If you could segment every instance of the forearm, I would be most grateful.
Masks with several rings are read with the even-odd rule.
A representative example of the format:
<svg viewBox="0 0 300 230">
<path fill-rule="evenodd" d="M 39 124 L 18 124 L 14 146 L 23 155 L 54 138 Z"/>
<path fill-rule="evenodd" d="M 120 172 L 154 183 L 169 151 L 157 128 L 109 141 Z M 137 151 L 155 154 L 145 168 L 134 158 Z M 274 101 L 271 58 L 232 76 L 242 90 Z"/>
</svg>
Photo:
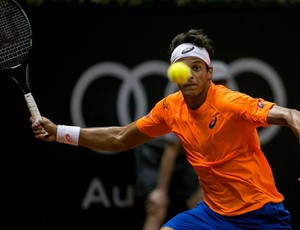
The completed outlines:
<svg viewBox="0 0 300 230">
<path fill-rule="evenodd" d="M 108 127 L 81 128 L 77 126 L 73 126 L 57 125 L 55 124 L 47 118 L 43 117 L 37 125 L 34 121 L 32 117 L 31 119 L 33 132 L 37 138 L 48 142 L 55 141 L 76 146 L 80 146 L 95 150 L 104 151 L 124 151 L 137 146 L 144 143 L 152 138 L 146 135 L 139 131 L 137 127 L 136 122 L 132 122 L 132 123 L 126 126 L 118 127 L 114 126 Z M 46 131 L 47 135 L 44 135 Z"/>
<path fill-rule="evenodd" d="M 289 109 L 288 124 L 288 125 L 297 138 L 300 139 L 300 112 L 296 110 L 292 109 L 290 111 Z"/>
<path fill-rule="evenodd" d="M 168 193 L 169 186 L 173 172 L 178 154 L 179 146 L 179 144 L 175 143 L 168 143 L 165 148 L 161 161 L 159 171 L 159 177 L 158 179 L 156 188 L 163 190 Z"/>
<path fill-rule="evenodd" d="M 274 106 L 270 111 L 268 115 L 268 123 L 274 125 L 279 125 L 288 126 L 299 140 L 300 138 L 300 113 L 298 110 L 286 108 L 278 106 Z"/>
<path fill-rule="evenodd" d="M 174 143 L 168 143 L 165 147 L 160 163 L 159 172 L 157 183 L 155 189 L 150 192 L 147 198 L 147 211 L 148 213 L 152 213 L 165 212 L 169 202 L 168 194 L 170 181 L 172 176 L 176 158 L 178 150 L 176 150 Z"/>
<path fill-rule="evenodd" d="M 120 135 L 122 132 L 122 127 L 103 127 L 99 128 L 82 128 L 80 129 L 80 133 L 78 145 L 81 146 L 91 149 L 95 150 L 112 151 L 122 151 L 127 149 L 131 147 L 129 146 L 125 146 L 120 140 Z"/>
<path fill-rule="evenodd" d="M 144 143 L 152 138 L 140 132 L 137 127 L 135 122 L 134 122 L 126 126 L 119 127 L 115 126 L 107 127 L 85 128 L 81 128 L 79 139 L 79 145 L 85 147 L 96 150 L 111 151 L 124 151 L 129 149 L 134 148 L 139 145 Z"/>
</svg>

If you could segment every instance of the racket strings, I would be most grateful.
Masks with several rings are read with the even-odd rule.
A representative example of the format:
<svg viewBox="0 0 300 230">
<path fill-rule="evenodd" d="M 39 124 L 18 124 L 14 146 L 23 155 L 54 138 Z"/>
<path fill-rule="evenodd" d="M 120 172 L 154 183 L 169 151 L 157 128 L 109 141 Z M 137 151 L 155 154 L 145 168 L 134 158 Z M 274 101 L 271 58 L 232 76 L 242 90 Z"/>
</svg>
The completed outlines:
<svg viewBox="0 0 300 230">
<path fill-rule="evenodd" d="M 26 17 L 23 13 L 21 9 L 16 5 L 10 4 L 6 1 L 0 0 L 0 54 L 0 66 L 3 68 L 14 68 L 19 66 L 27 57 L 30 50 L 31 44 L 31 30 Z"/>
</svg>

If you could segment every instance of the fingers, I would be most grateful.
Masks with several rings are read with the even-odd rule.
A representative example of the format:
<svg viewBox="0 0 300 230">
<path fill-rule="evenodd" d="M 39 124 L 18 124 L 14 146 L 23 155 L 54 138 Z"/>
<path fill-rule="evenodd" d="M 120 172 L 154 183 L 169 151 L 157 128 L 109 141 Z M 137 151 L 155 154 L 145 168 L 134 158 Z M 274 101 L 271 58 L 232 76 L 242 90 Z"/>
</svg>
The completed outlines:
<svg viewBox="0 0 300 230">
<path fill-rule="evenodd" d="M 32 115 L 29 120 L 30 120 L 31 123 L 36 125 L 36 126 L 40 125 L 40 121 L 42 120 L 36 120 Z"/>
<path fill-rule="evenodd" d="M 35 129 L 34 127 L 33 132 L 37 140 L 38 139 L 43 140 L 49 142 L 54 141 L 56 139 L 54 135 L 51 135 L 47 132 L 40 126 L 35 126 Z"/>
<path fill-rule="evenodd" d="M 36 125 L 36 123 L 33 123 L 31 126 L 32 130 L 33 128 L 33 133 L 36 135 L 41 135 L 45 134 L 45 131 L 41 125 Z"/>
<path fill-rule="evenodd" d="M 41 122 L 39 120 L 35 121 L 34 120 L 32 116 L 30 119 L 31 123 L 32 121 L 31 127 L 33 131 L 33 132 L 38 139 L 42 139 L 42 137 L 48 135 L 48 134 L 45 130 L 41 124 Z"/>
<path fill-rule="evenodd" d="M 41 125 L 40 124 L 40 121 L 39 120 L 35 120 L 34 124 L 37 126 Z"/>
<path fill-rule="evenodd" d="M 31 116 L 30 121 L 32 124 L 31 123 L 31 128 L 34 130 L 41 130 L 45 128 L 42 127 L 46 124 L 46 120 L 43 116 L 40 120 L 36 120 L 32 117 Z M 44 129 L 44 131 L 45 135 L 46 133 Z"/>
</svg>

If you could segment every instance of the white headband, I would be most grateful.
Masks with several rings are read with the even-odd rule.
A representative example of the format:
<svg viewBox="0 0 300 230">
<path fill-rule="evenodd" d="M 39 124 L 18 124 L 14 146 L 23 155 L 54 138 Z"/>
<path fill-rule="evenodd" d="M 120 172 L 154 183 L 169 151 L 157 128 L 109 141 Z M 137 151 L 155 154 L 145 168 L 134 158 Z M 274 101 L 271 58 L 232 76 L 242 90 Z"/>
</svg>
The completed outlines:
<svg viewBox="0 0 300 230">
<path fill-rule="evenodd" d="M 182 58 L 187 57 L 197 57 L 201 59 L 209 66 L 211 66 L 211 61 L 208 53 L 206 49 L 201 47 L 201 48 L 198 47 L 193 44 L 189 43 L 185 43 L 181 44 L 174 49 L 171 55 L 170 62 L 173 63 Z"/>
</svg>

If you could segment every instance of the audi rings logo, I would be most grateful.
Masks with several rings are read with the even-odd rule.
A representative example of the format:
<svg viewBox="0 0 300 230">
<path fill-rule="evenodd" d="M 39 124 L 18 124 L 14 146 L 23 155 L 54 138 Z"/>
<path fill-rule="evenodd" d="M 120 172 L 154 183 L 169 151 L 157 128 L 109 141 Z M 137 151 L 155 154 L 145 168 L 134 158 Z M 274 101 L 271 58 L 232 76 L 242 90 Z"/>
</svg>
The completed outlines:
<svg viewBox="0 0 300 230">
<path fill-rule="evenodd" d="M 131 70 L 120 63 L 112 62 L 104 62 L 95 64 L 86 70 L 79 78 L 73 90 L 71 97 L 71 117 L 73 124 L 82 127 L 86 127 L 87 121 L 83 112 L 83 104 L 84 98 L 93 84 L 97 81 L 109 77 L 116 78 L 121 81 L 120 87 L 116 93 L 116 101 L 113 103 L 116 109 L 117 123 L 111 125 L 125 125 L 143 116 L 148 113 L 149 99 L 142 81 L 145 77 L 153 75 L 167 79 L 166 72 L 170 63 L 157 60 L 143 62 Z M 238 90 L 239 86 L 235 78 L 244 73 L 249 72 L 253 73 L 262 78 L 270 86 L 271 92 L 275 102 L 279 105 L 286 106 L 287 102 L 287 97 L 285 89 L 280 77 L 272 67 L 266 63 L 260 60 L 252 58 L 240 58 L 228 64 L 231 74 L 229 81 L 229 89 Z M 279 126 L 269 126 L 268 128 L 260 129 L 259 134 L 262 146 L 274 138 L 280 128 Z M 168 80 L 162 93 L 162 97 L 167 95 L 177 90 L 177 86 Z M 130 102 L 133 98 L 135 104 L 134 115 L 130 110 Z M 95 100 L 100 100 L 96 98 Z"/>
</svg>

